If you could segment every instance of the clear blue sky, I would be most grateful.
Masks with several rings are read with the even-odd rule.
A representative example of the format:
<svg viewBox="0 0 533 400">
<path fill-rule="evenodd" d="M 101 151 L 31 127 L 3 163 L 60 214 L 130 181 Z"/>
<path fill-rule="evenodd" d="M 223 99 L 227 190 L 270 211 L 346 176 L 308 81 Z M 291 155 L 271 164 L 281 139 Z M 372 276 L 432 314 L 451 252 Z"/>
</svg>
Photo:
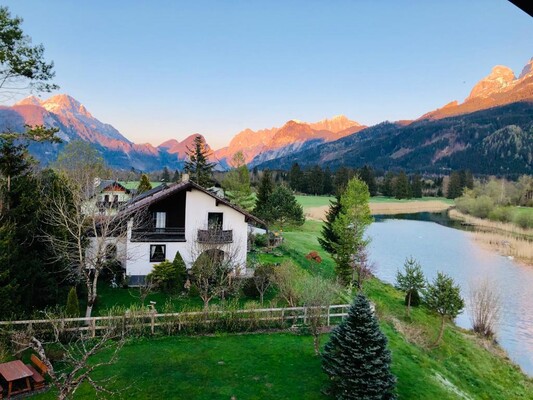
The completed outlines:
<svg viewBox="0 0 533 400">
<path fill-rule="evenodd" d="M 464 100 L 473 85 L 497 64 L 507 65 L 518 74 L 533 54 L 533 19 L 506 0 L 393 0 L 387 1 L 297 0 L 162 1 L 109 1 L 11 0 L 1 2 L 24 19 L 23 27 L 36 43 L 44 43 L 47 58 L 55 61 L 56 81 L 61 87 L 60 93 L 67 93 L 80 100 L 95 117 L 114 126 L 133 141 L 157 144 L 169 138 L 182 139 L 196 131 L 204 134 L 211 146 L 218 148 L 228 143 L 234 134 L 245 128 L 258 129 L 281 125 L 289 119 L 315 121 L 341 113 L 368 126 L 385 120 L 413 119 L 452 100 Z"/>
</svg>

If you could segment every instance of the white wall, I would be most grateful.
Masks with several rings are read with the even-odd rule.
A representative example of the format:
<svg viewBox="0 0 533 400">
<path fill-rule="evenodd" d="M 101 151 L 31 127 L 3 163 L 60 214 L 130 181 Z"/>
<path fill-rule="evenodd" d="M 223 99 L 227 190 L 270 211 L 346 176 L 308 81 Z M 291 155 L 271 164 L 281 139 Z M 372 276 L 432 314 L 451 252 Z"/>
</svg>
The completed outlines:
<svg viewBox="0 0 533 400">
<path fill-rule="evenodd" d="M 185 236 L 187 242 L 131 242 L 131 222 L 128 228 L 127 269 L 127 275 L 146 275 L 151 272 L 152 268 L 157 262 L 149 262 L 150 245 L 157 244 L 162 244 L 166 246 L 166 258 L 172 262 L 178 250 L 181 254 L 189 269 L 196 258 L 206 248 L 197 243 L 197 233 L 199 229 L 207 229 L 208 213 L 213 212 L 223 213 L 223 230 L 233 230 L 233 243 L 218 247 L 227 254 L 239 269 L 241 273 L 246 273 L 247 237 L 248 226 L 245 220 L 245 216 L 237 211 L 223 204 L 216 205 L 216 199 L 196 189 L 191 189 L 186 195 Z"/>
</svg>

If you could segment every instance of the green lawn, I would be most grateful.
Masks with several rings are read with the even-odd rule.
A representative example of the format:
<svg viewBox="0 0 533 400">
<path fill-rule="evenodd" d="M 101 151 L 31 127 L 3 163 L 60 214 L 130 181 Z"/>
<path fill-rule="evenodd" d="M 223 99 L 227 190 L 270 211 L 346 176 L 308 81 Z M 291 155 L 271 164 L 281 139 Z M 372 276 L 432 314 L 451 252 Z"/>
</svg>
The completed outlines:
<svg viewBox="0 0 533 400">
<path fill-rule="evenodd" d="M 399 200 L 391 197 L 377 196 L 370 198 L 370 203 L 405 203 L 415 201 L 441 201 L 447 204 L 453 205 L 455 201 L 441 197 L 425 197 L 417 199 L 403 199 Z M 304 209 L 308 208 L 317 207 L 328 205 L 330 200 L 334 199 L 334 197 L 328 196 L 313 196 L 298 195 L 296 198 L 298 202 L 302 205 Z"/>
<path fill-rule="evenodd" d="M 209 337 L 177 337 L 133 339 L 122 349 L 118 362 L 101 370 L 95 378 L 114 377 L 110 384 L 112 389 L 124 389 L 122 397 L 130 399 L 167 399 L 175 398 L 195 400 L 212 399 L 286 399 L 327 399 L 321 392 L 327 381 L 320 367 L 320 360 L 313 355 L 311 337 L 287 333 L 235 335 L 226 334 Z M 403 293 L 373 278 L 365 284 L 364 291 L 375 304 L 382 329 L 388 338 L 393 360 L 392 369 L 398 380 L 397 388 L 399 399 L 464 399 L 481 400 L 533 399 L 533 381 L 501 355 L 501 350 L 488 343 L 483 343 L 472 334 L 451 324 L 447 326 L 442 344 L 435 349 L 428 346 L 436 336 L 439 320 L 423 307 L 413 309 L 411 319 L 406 317 L 403 302 Z M 301 227 L 284 232 L 285 244 L 273 253 L 257 256 L 273 263 L 290 258 L 307 270 L 325 276 L 333 276 L 334 261 L 321 250 L 316 240 L 321 228 L 321 222 L 308 221 Z M 304 258 L 310 250 L 317 250 L 324 259 L 319 265 Z M 76 394 L 75 399 L 91 399 L 94 395 L 86 385 Z M 116 294 L 110 290 L 109 296 L 114 296 L 115 300 L 128 301 L 124 294 Z M 34 397 L 40 399 L 52 399 L 55 394 L 51 392 Z"/>
<path fill-rule="evenodd" d="M 121 350 L 118 362 L 114 365 L 106 367 L 94 375 L 96 379 L 114 377 L 108 387 L 114 390 L 125 389 L 120 397 L 130 399 L 177 399 L 200 400 L 231 399 L 233 395 L 237 399 L 257 400 L 278 399 L 327 399 L 321 392 L 327 378 L 321 373 L 320 360 L 314 354 L 311 337 L 278 333 L 276 334 L 234 335 L 225 335 L 213 337 L 173 337 L 153 339 L 139 339 L 131 341 Z M 85 385 L 75 394 L 75 399 L 94 399 L 94 392 Z M 54 392 L 50 392 L 34 397 L 36 399 L 55 399 Z"/>
</svg>

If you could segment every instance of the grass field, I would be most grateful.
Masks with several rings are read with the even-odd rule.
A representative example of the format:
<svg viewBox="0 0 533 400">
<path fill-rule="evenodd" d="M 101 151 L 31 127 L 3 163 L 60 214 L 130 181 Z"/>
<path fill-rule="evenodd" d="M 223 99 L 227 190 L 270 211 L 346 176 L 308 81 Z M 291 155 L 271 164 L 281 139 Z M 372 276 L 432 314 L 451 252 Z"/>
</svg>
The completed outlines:
<svg viewBox="0 0 533 400">
<path fill-rule="evenodd" d="M 417 199 L 401 199 L 401 200 L 390 197 L 379 196 L 375 196 L 370 198 L 370 204 L 391 203 L 407 203 L 417 201 L 417 202 L 424 201 L 422 202 L 433 201 L 440 201 L 445 203 L 449 205 L 453 205 L 455 201 L 442 197 L 425 197 Z M 335 198 L 331 196 L 311 196 L 297 195 L 296 198 L 298 202 L 302 205 L 304 209 L 308 208 L 325 206 L 329 206 L 329 201 Z"/>
<path fill-rule="evenodd" d="M 101 370 L 95 378 L 114 377 L 110 383 L 112 389 L 124 389 L 119 397 L 131 399 L 188 399 L 192 400 L 221 399 L 291 399 L 327 399 L 321 392 L 328 380 L 321 370 L 319 358 L 314 356 L 310 336 L 287 333 L 245 335 L 220 335 L 212 337 L 178 337 L 133 339 L 121 350 L 118 362 Z M 382 329 L 388 338 L 393 360 L 392 369 L 398 380 L 397 388 L 399 399 L 463 399 L 482 400 L 533 399 L 533 380 L 528 378 L 514 365 L 508 361 L 499 347 L 451 324 L 447 325 L 443 342 L 437 349 L 430 346 L 437 333 L 439 320 L 423 307 L 413 309 L 410 319 L 406 317 L 403 302 L 403 293 L 373 278 L 365 284 L 364 290 L 375 305 Z M 316 221 L 308 221 L 301 227 L 284 232 L 285 242 L 275 253 L 259 255 L 275 262 L 290 258 L 306 269 L 323 276 L 333 276 L 334 261 L 319 248 L 316 238 L 323 224 Z M 318 250 L 324 261 L 319 265 L 304 258 L 310 250 Z M 92 399 L 95 395 L 86 385 L 76 393 L 75 399 Z M 38 399 L 52 399 L 55 395 L 53 391 L 34 397 Z"/>
</svg>

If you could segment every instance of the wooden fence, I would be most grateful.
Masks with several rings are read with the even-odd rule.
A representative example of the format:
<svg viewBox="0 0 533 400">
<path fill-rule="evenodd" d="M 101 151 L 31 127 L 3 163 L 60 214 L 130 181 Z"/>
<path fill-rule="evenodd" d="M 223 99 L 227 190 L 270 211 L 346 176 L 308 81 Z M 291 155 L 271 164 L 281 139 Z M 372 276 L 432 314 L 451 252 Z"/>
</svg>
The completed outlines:
<svg viewBox="0 0 533 400">
<path fill-rule="evenodd" d="M 337 324 L 346 315 L 350 304 L 342 304 L 319 307 L 297 307 L 275 308 L 195 311 L 195 312 L 161 313 L 149 310 L 135 311 L 117 316 L 109 316 L 51 319 L 7 321 L 0 321 L 0 329 L 7 330 L 47 330 L 54 329 L 62 331 L 88 331 L 93 338 L 98 331 L 117 327 L 123 330 L 134 328 L 148 328 L 153 335 L 158 327 L 166 328 L 174 326 L 178 332 L 191 324 L 208 325 L 227 320 L 245 325 L 252 322 L 256 324 L 258 328 L 272 322 L 279 323 L 290 323 L 294 325 L 300 323 L 306 324 L 309 318 L 322 318 L 323 325 L 328 326 Z"/>
</svg>

